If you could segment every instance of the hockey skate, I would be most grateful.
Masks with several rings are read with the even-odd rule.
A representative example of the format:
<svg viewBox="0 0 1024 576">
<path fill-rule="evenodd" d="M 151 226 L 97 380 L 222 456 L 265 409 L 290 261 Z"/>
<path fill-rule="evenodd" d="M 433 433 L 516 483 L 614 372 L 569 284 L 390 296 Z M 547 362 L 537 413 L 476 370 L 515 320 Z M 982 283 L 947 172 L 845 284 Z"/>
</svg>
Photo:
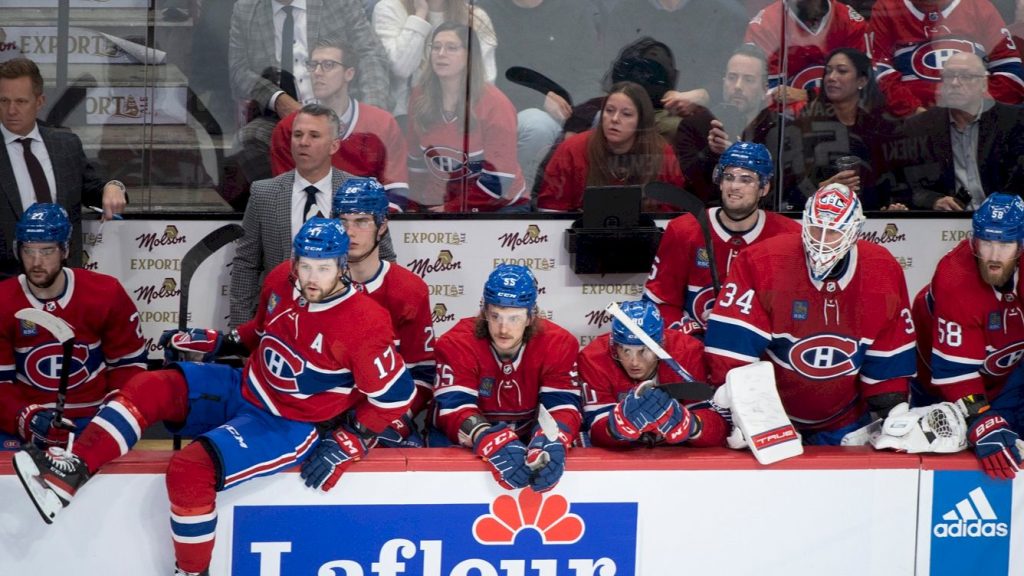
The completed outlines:
<svg viewBox="0 0 1024 576">
<path fill-rule="evenodd" d="M 33 445 L 26 445 L 22 450 L 17 452 L 13 459 L 13 466 L 23 486 L 46 524 L 51 524 L 59 511 L 68 505 L 78 489 L 88 480 L 89 474 L 86 466 L 78 457 L 58 447 L 51 447 L 44 451 Z"/>
<path fill-rule="evenodd" d="M 207 570 L 200 573 L 190 572 L 185 571 L 180 568 L 175 566 L 174 576 L 210 576 L 210 572 Z"/>
</svg>

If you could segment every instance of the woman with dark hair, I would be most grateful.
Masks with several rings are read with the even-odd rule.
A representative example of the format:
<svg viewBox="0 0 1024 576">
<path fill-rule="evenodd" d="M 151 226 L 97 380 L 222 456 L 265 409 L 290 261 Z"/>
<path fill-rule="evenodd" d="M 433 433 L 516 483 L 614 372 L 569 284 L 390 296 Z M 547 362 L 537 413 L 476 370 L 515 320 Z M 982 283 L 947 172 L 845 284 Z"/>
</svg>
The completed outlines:
<svg viewBox="0 0 1024 576">
<path fill-rule="evenodd" d="M 465 24 L 446 22 L 435 28 L 430 41 L 430 66 L 410 96 L 408 121 L 410 196 L 417 204 L 433 211 L 527 211 L 530 199 L 518 162 L 516 148 L 516 111 L 506 96 L 492 84 L 485 82 L 478 43 L 472 31 Z"/>
<path fill-rule="evenodd" d="M 572 211 L 581 209 L 584 188 L 591 186 L 624 185 L 642 185 L 652 181 L 659 181 L 682 187 L 684 180 L 671 147 L 658 135 L 654 122 L 654 112 L 649 95 L 640 85 L 632 82 L 621 82 L 612 86 L 602 105 L 599 127 L 568 137 L 558 148 L 546 168 L 538 197 L 538 208 L 547 211 Z"/>
<path fill-rule="evenodd" d="M 832 183 L 842 183 L 859 195 L 865 210 L 906 210 L 906 205 L 892 200 L 893 177 L 885 178 L 889 170 L 884 154 L 885 144 L 894 138 L 898 125 L 883 114 L 884 98 L 875 80 L 871 61 L 864 53 L 852 48 L 838 48 L 826 58 L 820 93 L 808 105 L 797 122 L 803 133 L 806 178 L 801 186 L 804 198 L 820 187 Z M 794 205 L 803 205 L 802 199 L 795 199 Z"/>
</svg>

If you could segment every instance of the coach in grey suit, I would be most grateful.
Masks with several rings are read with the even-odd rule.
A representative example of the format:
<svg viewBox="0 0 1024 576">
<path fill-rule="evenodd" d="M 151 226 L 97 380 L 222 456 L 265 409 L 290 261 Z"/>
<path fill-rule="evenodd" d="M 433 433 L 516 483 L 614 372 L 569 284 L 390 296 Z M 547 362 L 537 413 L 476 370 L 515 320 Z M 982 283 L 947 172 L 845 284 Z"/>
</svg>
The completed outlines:
<svg viewBox="0 0 1024 576">
<path fill-rule="evenodd" d="M 26 207 L 38 200 L 21 139 L 28 139 L 30 148 L 45 176 L 50 199 L 66 209 L 73 227 L 68 258 L 69 265 L 77 267 L 82 265 L 81 209 L 83 203 L 104 208 L 104 219 L 123 211 L 126 201 L 126 189 L 118 180 L 104 183 L 86 158 L 81 142 L 75 134 L 39 125 L 35 118 L 45 103 L 42 76 L 34 62 L 25 58 L 15 58 L 0 65 L 0 130 L 4 144 L 0 148 L 0 192 L 4 196 L 0 202 L 0 276 L 16 274 L 21 271 L 13 248 L 15 225 Z"/>
</svg>

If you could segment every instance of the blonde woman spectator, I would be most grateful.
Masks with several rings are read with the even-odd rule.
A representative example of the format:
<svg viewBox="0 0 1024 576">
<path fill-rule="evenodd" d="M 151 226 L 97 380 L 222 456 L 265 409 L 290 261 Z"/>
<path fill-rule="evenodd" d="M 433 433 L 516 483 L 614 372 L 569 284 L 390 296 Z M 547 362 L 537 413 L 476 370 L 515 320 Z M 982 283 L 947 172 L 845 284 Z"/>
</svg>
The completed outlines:
<svg viewBox="0 0 1024 576">
<path fill-rule="evenodd" d="M 433 29 L 446 20 L 468 25 L 470 8 L 464 0 L 380 0 L 374 8 L 372 19 L 373 28 L 385 47 L 391 65 L 391 86 L 396 103 L 393 113 L 397 117 L 407 114 L 407 109 L 410 85 L 417 81 L 428 59 L 427 43 Z M 490 19 L 483 9 L 474 6 L 472 10 L 473 22 L 472 26 L 481 46 L 481 57 L 487 82 L 494 82 L 496 73 L 495 52 L 497 41 Z"/>
</svg>

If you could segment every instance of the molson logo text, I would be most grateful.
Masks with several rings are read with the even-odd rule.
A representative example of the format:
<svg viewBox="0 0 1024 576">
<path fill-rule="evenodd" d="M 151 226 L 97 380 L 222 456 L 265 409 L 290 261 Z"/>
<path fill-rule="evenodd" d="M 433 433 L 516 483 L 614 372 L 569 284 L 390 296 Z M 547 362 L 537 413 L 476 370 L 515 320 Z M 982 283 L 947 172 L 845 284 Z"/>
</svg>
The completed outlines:
<svg viewBox="0 0 1024 576">
<path fill-rule="evenodd" d="M 447 306 L 443 303 L 436 303 L 432 312 L 432 321 L 435 323 L 455 321 L 455 315 L 448 312 Z"/>
<path fill-rule="evenodd" d="M 547 243 L 549 240 L 547 235 L 542 235 L 539 226 L 535 224 L 529 224 L 525 233 L 513 232 L 501 234 L 498 238 L 502 248 L 509 248 L 512 253 L 519 247 L 527 245 L 531 245 Z"/>
<path fill-rule="evenodd" d="M 312 574 L 339 576 L 560 576 L 625 576 L 635 574 L 637 505 L 633 503 L 571 503 L 561 494 L 540 494 L 526 488 L 516 495 L 502 494 L 488 504 L 423 504 L 324 506 L 236 506 L 231 559 L 234 575 L 280 576 L 286 574 Z M 334 526 L 327 532 L 317 526 Z"/>
<path fill-rule="evenodd" d="M 454 259 L 453 253 L 449 250 L 445 249 L 440 251 L 436 259 L 432 263 L 428 258 L 415 259 L 406 264 L 406 268 L 422 278 L 431 273 L 455 270 L 461 270 L 462 266 L 461 262 Z"/>
<path fill-rule="evenodd" d="M 599 329 L 611 322 L 612 316 L 603 309 L 599 309 L 597 310 L 593 310 L 586 313 L 587 326 L 595 327 Z"/>
<path fill-rule="evenodd" d="M 154 285 L 140 286 L 133 291 L 136 301 L 141 301 L 150 304 L 153 300 L 178 297 L 181 291 L 177 288 L 176 279 L 168 277 L 164 280 L 162 285 L 158 287 Z"/>
<path fill-rule="evenodd" d="M 182 244 L 186 242 L 188 237 L 181 235 L 175 225 L 168 225 L 165 229 L 162 236 L 158 237 L 156 233 L 145 233 L 138 235 L 135 239 L 138 244 L 138 248 L 142 249 L 144 248 L 150 252 L 159 247 Z"/>
<path fill-rule="evenodd" d="M 881 235 L 877 231 L 865 232 L 861 232 L 858 238 L 877 244 L 887 244 L 906 241 L 906 233 L 900 233 L 896 223 L 887 223 Z"/>
</svg>

